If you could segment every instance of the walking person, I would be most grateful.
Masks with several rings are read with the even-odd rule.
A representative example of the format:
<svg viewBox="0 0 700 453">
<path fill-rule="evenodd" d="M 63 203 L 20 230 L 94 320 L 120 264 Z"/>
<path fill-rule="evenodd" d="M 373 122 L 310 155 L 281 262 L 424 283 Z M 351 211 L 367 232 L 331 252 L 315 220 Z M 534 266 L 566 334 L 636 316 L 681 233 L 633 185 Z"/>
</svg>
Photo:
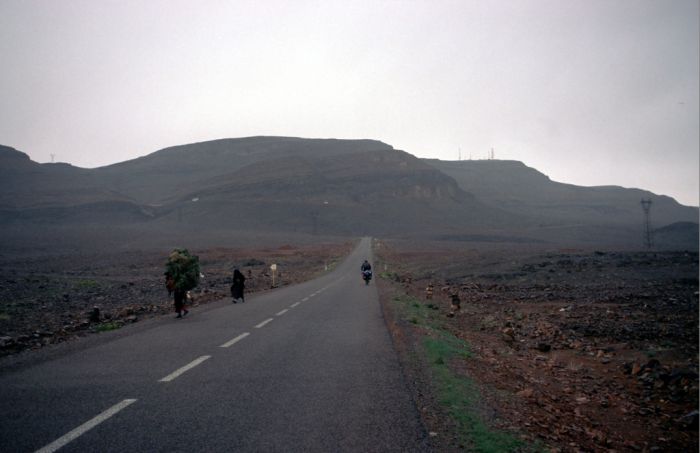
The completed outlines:
<svg viewBox="0 0 700 453">
<path fill-rule="evenodd" d="M 198 257 L 189 253 L 186 249 L 175 249 L 169 256 L 164 274 L 166 278 L 166 285 L 169 295 L 174 293 L 174 300 L 175 310 L 177 314 L 176 318 L 181 318 L 189 313 L 185 306 L 188 292 L 197 286 L 201 275 L 200 270 Z"/>
<path fill-rule="evenodd" d="M 174 300 L 175 310 L 177 314 L 176 318 L 181 318 L 190 312 L 185 308 L 185 304 L 187 297 L 187 292 L 179 289 L 174 289 Z"/>
<path fill-rule="evenodd" d="M 187 291 L 177 288 L 175 284 L 175 280 L 172 275 L 166 272 L 166 287 L 170 296 L 172 293 L 174 296 L 174 302 L 175 310 L 177 314 L 176 318 L 181 318 L 190 312 L 185 308 L 185 303 Z"/>
<path fill-rule="evenodd" d="M 238 299 L 243 303 L 244 301 L 245 277 L 238 268 L 235 268 L 233 272 L 233 282 L 231 288 L 231 294 L 234 304 L 237 303 Z"/>
</svg>

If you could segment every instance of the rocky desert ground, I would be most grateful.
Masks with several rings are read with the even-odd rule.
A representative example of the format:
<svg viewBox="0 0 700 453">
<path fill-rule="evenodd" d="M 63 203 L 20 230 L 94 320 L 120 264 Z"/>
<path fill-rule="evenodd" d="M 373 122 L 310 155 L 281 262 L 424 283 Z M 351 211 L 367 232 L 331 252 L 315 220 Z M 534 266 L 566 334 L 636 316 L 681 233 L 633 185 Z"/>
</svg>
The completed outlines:
<svg viewBox="0 0 700 453">
<path fill-rule="evenodd" d="M 77 337 L 117 329 L 127 324 L 173 312 L 173 301 L 165 287 L 163 274 L 169 250 L 158 251 L 120 251 L 111 253 L 105 250 L 98 252 L 79 251 L 48 256 L 37 254 L 24 255 L 16 253 L 0 256 L 0 357 L 68 341 Z M 198 288 L 191 292 L 192 298 L 190 305 L 194 307 L 229 296 L 233 266 L 238 266 L 247 277 L 246 293 L 269 290 L 272 286 L 271 264 L 277 264 L 275 286 L 287 285 L 310 279 L 329 269 L 352 249 L 353 243 L 349 241 L 311 245 L 282 245 L 271 247 L 190 249 L 192 253 L 199 256 L 203 277 Z"/>
<path fill-rule="evenodd" d="M 392 331 L 405 357 L 428 356 L 431 339 L 441 338 L 461 351 L 434 360 L 450 370 L 421 371 L 415 367 L 413 381 L 429 427 L 444 449 L 469 448 L 470 434 L 461 437 L 457 421 L 446 423 L 455 399 L 425 396 L 435 393 L 436 378 L 446 371 L 453 375 L 452 388 L 461 380 L 478 389 L 479 397 L 470 400 L 490 429 L 509 433 L 508 449 L 525 449 L 524 444 L 552 451 L 698 451 L 698 254 L 694 252 L 623 252 L 574 249 L 541 249 L 525 246 L 510 247 L 392 242 L 378 244 L 378 265 Z M 459 309 L 454 305 L 453 296 L 460 298 Z M 435 369 L 434 362 L 418 365 Z M 432 298 L 426 289 L 432 285 Z"/>
<path fill-rule="evenodd" d="M 574 249 L 545 249 L 541 245 L 389 241 L 376 240 L 374 269 L 387 323 L 405 367 L 405 374 L 434 445 L 440 451 L 618 451 L 623 452 L 698 451 L 698 252 L 644 252 Z M 163 272 L 168 250 L 64 251 L 53 255 L 6 253 L 0 257 L 0 360 L 9 361 L 55 345 L 159 316 L 172 316 L 172 302 L 164 286 Z M 232 267 L 239 266 L 248 277 L 247 292 L 265 291 L 272 286 L 270 264 L 278 264 L 277 285 L 286 285 L 310 279 L 331 268 L 354 247 L 352 240 L 310 244 L 190 249 L 200 257 L 203 280 L 193 294 L 193 308 L 228 296 Z"/>
</svg>

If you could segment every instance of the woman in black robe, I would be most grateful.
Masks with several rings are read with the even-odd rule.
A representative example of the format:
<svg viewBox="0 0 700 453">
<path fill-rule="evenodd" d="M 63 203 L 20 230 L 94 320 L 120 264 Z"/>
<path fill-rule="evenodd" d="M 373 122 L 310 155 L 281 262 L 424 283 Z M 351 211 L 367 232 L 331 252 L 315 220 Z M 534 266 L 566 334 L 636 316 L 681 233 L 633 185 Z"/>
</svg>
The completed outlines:
<svg viewBox="0 0 700 453">
<path fill-rule="evenodd" d="M 233 283 L 231 287 L 231 294 L 233 299 L 233 303 L 236 303 L 239 298 L 244 303 L 244 297 L 245 279 L 244 275 L 240 272 L 238 268 L 235 268 L 233 274 Z"/>
</svg>

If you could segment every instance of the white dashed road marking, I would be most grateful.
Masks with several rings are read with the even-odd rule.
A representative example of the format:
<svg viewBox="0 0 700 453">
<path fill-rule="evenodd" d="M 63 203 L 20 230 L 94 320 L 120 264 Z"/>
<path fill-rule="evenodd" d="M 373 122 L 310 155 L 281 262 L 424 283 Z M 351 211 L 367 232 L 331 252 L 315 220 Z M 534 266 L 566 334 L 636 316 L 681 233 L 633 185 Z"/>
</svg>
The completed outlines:
<svg viewBox="0 0 700 453">
<path fill-rule="evenodd" d="M 225 343 L 219 346 L 222 348 L 227 348 L 231 346 L 249 335 L 251 335 L 247 332 L 246 332 Z"/>
<path fill-rule="evenodd" d="M 74 429 L 68 433 L 34 453 L 52 453 L 60 449 L 83 434 L 110 418 L 125 408 L 137 401 L 137 399 L 126 399 L 121 402 L 111 407 L 87 422 Z M 198 358 L 167 376 L 159 380 L 159 382 L 170 382 L 189 370 L 197 366 L 210 358 L 210 355 L 205 355 Z M 293 308 L 326 290 L 326 289 L 342 280 L 342 278 L 337 281 L 311 294 L 300 301 L 293 304 L 288 308 Z M 246 332 L 219 346 L 226 349 L 250 335 L 250 333 Z M 254 327 L 258 329 L 273 321 L 273 318 L 269 318 Z M 288 312 L 290 309 L 283 309 L 275 315 L 281 316 Z"/>
<path fill-rule="evenodd" d="M 173 380 L 185 372 L 195 367 L 211 357 L 212 356 L 206 355 L 202 356 L 167 376 L 159 380 L 159 382 L 168 382 Z"/>
<path fill-rule="evenodd" d="M 270 322 L 274 321 L 273 320 L 273 318 L 270 318 L 262 322 L 255 326 L 255 328 L 261 328 Z"/>
<path fill-rule="evenodd" d="M 137 401 L 136 399 L 126 399 L 121 402 L 113 406 L 87 422 L 74 429 L 58 439 L 42 448 L 34 453 L 51 453 L 56 451 L 88 431 L 111 417 L 131 404 Z"/>
</svg>

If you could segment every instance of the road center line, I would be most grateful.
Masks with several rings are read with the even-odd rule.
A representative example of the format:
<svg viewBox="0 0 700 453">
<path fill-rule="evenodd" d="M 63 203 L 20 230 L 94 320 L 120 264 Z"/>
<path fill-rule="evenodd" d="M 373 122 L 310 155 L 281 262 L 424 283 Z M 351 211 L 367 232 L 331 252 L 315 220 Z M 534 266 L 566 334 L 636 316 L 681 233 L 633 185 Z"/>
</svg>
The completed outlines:
<svg viewBox="0 0 700 453">
<path fill-rule="evenodd" d="M 245 333 L 241 334 L 236 337 L 233 339 L 219 346 L 222 348 L 227 348 L 231 346 L 249 335 L 248 331 Z"/>
<path fill-rule="evenodd" d="M 273 320 L 273 318 L 270 318 L 262 322 L 255 326 L 255 328 L 261 328 L 270 322 L 274 321 Z"/>
<path fill-rule="evenodd" d="M 307 298 L 302 299 L 302 301 L 308 301 L 309 299 L 309 297 L 305 297 Z"/>
<path fill-rule="evenodd" d="M 136 399 L 126 399 L 121 402 L 111 407 L 92 419 L 69 432 L 55 441 L 36 451 L 35 453 L 51 453 L 58 450 L 70 442 L 111 417 L 131 404 L 137 401 Z"/>
<path fill-rule="evenodd" d="M 296 307 L 296 306 L 300 305 L 301 302 L 297 302 L 289 306 L 292 308 Z"/>
<path fill-rule="evenodd" d="M 206 355 L 198 358 L 167 376 L 159 380 L 159 382 L 168 382 L 173 380 L 185 372 L 195 367 L 211 357 L 212 356 Z"/>
<path fill-rule="evenodd" d="M 275 315 L 277 316 L 281 316 L 287 312 L 288 312 L 288 309 L 284 309 L 282 310 Z"/>
</svg>

